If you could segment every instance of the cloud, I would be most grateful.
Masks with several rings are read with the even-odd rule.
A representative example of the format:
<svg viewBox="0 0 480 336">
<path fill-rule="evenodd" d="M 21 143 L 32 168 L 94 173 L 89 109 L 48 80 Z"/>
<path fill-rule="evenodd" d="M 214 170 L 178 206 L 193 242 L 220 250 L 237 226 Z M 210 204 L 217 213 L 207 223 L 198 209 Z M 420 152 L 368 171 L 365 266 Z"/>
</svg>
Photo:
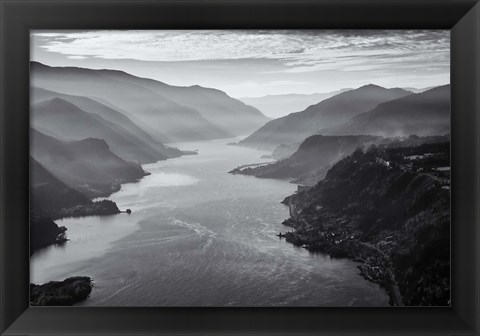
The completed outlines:
<svg viewBox="0 0 480 336">
<path fill-rule="evenodd" d="M 419 67 L 435 63 L 444 65 L 449 63 L 450 36 L 448 31 L 394 31 L 338 30 L 333 31 L 319 30 L 282 31 L 276 30 L 252 31 L 230 30 L 198 31 L 167 31 L 163 30 L 153 31 L 103 31 L 70 31 L 66 32 L 56 31 L 35 31 L 32 37 L 40 41 L 39 46 L 47 52 L 60 54 L 72 59 L 83 59 L 89 57 L 114 60 L 130 59 L 134 60 L 164 62 L 257 59 L 268 59 L 283 62 L 285 71 L 295 73 L 324 70 L 338 70 L 345 71 L 372 70 L 387 66 L 404 66 L 408 64 Z"/>
</svg>

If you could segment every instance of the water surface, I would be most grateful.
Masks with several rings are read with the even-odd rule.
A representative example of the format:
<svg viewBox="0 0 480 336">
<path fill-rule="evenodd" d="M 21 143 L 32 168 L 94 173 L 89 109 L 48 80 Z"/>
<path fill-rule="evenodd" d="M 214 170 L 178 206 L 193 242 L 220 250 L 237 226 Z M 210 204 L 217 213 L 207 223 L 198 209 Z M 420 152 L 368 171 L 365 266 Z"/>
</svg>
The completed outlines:
<svg viewBox="0 0 480 336">
<path fill-rule="evenodd" d="M 265 152 L 229 145 L 230 140 L 175 144 L 182 149 L 199 149 L 199 154 L 145 165 L 144 169 L 152 173 L 139 182 L 123 185 L 121 190 L 110 197 L 121 209 L 132 208 L 132 215 L 97 216 L 59 220 L 57 224 L 66 226 L 69 240 L 63 247 L 52 246 L 35 253 L 31 260 L 31 281 L 37 283 L 61 279 L 75 275 L 86 275 L 94 277 L 95 287 L 90 297 L 81 305 L 94 306 L 381 306 L 388 305 L 388 296 L 378 285 L 368 282 L 359 276 L 358 264 L 345 259 L 333 259 L 321 254 L 313 254 L 280 240 L 276 235 L 289 229 L 280 223 L 288 217 L 288 208 L 279 202 L 296 190 L 296 186 L 288 181 L 227 174 L 228 171 L 239 165 L 267 161 L 260 158 Z"/>
</svg>

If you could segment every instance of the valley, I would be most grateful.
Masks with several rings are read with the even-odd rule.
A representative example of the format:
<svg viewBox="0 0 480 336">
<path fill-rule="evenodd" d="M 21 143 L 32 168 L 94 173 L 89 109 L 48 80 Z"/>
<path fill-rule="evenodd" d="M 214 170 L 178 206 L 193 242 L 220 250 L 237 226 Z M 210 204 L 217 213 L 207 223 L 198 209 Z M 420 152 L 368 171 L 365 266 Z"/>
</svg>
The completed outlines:
<svg viewBox="0 0 480 336">
<path fill-rule="evenodd" d="M 272 119 L 256 108 L 219 90 L 198 85 L 177 86 L 115 70 L 49 66 L 32 61 L 30 178 L 30 244 L 33 305 L 69 304 L 103 306 L 363 306 L 409 305 L 442 306 L 450 305 L 450 206 L 450 85 L 421 90 L 383 87 L 373 84 L 318 95 L 292 96 L 291 107 L 318 99 L 303 110 L 287 113 L 289 94 L 258 100 L 254 104 L 271 104 L 270 114 L 279 103 L 285 105 L 280 117 Z M 57 293 L 81 291 L 60 300 Z"/>
</svg>

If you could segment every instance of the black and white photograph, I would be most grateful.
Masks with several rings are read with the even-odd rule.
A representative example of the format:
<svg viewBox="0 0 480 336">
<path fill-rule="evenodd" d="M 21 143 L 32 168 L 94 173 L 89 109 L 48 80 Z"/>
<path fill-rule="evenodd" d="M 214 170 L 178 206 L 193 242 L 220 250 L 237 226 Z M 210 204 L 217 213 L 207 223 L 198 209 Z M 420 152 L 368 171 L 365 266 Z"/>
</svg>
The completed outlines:
<svg viewBox="0 0 480 336">
<path fill-rule="evenodd" d="M 350 307 L 451 306 L 450 144 L 451 115 L 450 62 L 450 30 L 30 30 L 30 306 L 139 307 Z"/>
</svg>

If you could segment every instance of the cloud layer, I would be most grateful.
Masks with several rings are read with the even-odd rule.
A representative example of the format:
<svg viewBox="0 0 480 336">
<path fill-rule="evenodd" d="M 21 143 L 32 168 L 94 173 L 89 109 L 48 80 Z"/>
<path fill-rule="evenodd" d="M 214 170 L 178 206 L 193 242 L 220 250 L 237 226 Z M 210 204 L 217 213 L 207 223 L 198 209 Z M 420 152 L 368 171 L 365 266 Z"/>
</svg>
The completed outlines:
<svg viewBox="0 0 480 336">
<path fill-rule="evenodd" d="M 288 67 L 287 71 L 298 72 L 316 70 L 336 70 L 351 71 L 390 66 L 394 64 L 404 67 L 415 66 L 444 67 L 449 65 L 449 46 L 450 40 L 448 31 L 234 31 L 98 31 L 76 32 L 37 32 L 33 35 L 44 40 L 40 47 L 51 53 L 62 54 L 72 59 L 83 59 L 89 57 L 114 60 L 128 59 L 132 60 L 166 62 L 177 61 L 198 61 L 256 59 L 266 58 L 279 61 Z"/>
</svg>

